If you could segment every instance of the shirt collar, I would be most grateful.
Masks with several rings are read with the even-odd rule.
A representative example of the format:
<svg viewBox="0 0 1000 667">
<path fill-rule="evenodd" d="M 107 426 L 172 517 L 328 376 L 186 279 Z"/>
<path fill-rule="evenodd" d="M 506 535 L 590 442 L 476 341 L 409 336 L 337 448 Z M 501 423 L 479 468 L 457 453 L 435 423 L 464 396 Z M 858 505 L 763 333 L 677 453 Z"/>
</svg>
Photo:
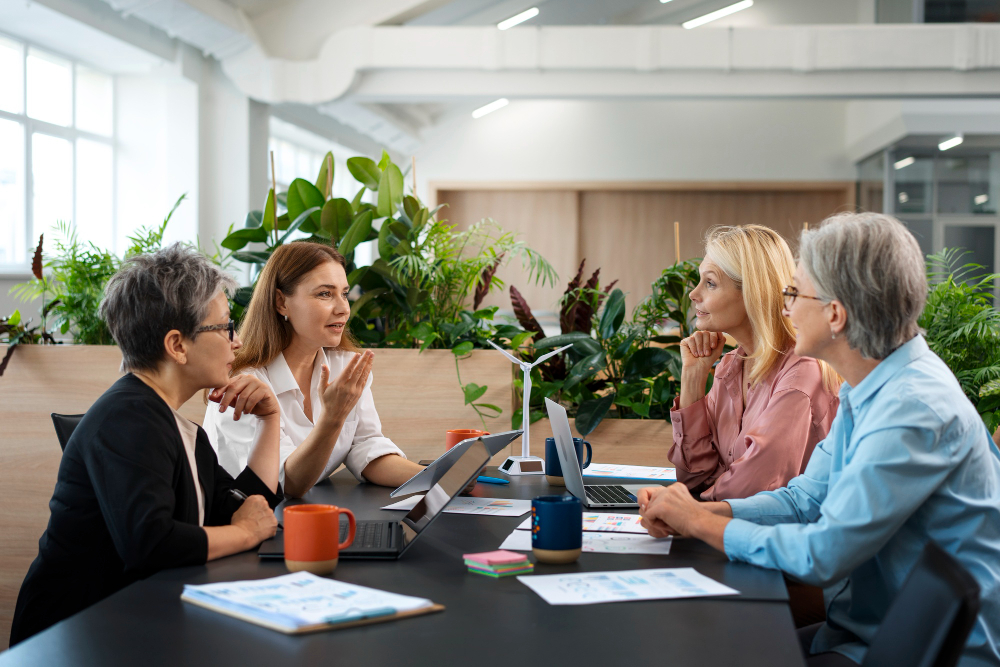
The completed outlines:
<svg viewBox="0 0 1000 667">
<path fill-rule="evenodd" d="M 923 336 L 919 334 L 912 339 L 898 348 L 882 361 L 856 386 L 852 387 L 845 381 L 841 387 L 839 394 L 841 402 L 846 400 L 852 405 L 857 406 L 869 399 L 900 370 L 930 350 Z"/>
<path fill-rule="evenodd" d="M 279 353 L 276 357 L 267 367 L 267 374 L 273 390 L 276 396 L 286 392 L 299 389 L 298 385 L 282 353 Z"/>
<path fill-rule="evenodd" d="M 720 369 L 716 366 L 716 380 L 724 380 L 734 375 L 735 371 L 742 368 L 742 359 L 746 356 L 742 347 L 737 347 L 735 351 L 735 355 L 731 363 L 727 364 L 725 368 Z"/>
</svg>

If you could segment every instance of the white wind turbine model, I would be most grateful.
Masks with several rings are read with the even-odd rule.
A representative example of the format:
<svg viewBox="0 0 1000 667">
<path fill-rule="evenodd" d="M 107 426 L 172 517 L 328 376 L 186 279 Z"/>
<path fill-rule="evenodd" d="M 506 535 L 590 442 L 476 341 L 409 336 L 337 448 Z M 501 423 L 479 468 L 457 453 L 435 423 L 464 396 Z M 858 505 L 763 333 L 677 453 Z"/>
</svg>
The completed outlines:
<svg viewBox="0 0 1000 667">
<path fill-rule="evenodd" d="M 491 341 L 487 341 L 495 348 L 520 367 L 523 373 L 523 421 L 522 426 L 523 432 L 521 436 L 522 446 L 521 456 L 509 456 L 500 467 L 501 471 L 509 475 L 539 475 L 544 474 L 544 459 L 530 455 L 530 442 L 529 438 L 530 412 L 529 406 L 531 386 L 531 380 L 530 373 L 533 368 L 553 356 L 571 347 L 572 344 L 564 346 L 544 355 L 533 363 L 529 363 L 518 359 Z"/>
</svg>

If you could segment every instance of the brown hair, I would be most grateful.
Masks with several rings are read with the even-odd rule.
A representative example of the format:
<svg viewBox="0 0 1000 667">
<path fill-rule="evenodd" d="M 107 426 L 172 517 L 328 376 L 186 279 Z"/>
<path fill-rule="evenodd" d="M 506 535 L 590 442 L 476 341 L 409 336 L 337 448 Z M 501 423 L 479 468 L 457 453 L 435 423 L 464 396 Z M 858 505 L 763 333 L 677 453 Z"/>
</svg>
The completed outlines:
<svg viewBox="0 0 1000 667">
<path fill-rule="evenodd" d="M 260 368 L 268 365 L 292 342 L 293 327 L 279 315 L 276 309 L 276 296 L 278 290 L 290 296 L 308 272 L 327 262 L 335 262 L 347 270 L 347 263 L 343 255 L 333 247 L 311 242 L 297 241 L 277 248 L 266 263 L 257 280 L 252 297 L 238 331 L 243 346 L 235 353 L 231 376 L 247 368 Z M 337 349 L 355 352 L 359 347 L 345 326 L 341 342 Z"/>
</svg>

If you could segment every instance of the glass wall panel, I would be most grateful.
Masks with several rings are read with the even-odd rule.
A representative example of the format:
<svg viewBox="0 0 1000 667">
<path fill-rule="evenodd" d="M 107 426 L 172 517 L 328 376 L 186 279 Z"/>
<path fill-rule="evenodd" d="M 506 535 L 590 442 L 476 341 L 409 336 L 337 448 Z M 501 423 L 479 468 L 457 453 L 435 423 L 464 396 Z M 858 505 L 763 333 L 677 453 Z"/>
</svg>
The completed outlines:
<svg viewBox="0 0 1000 667">
<path fill-rule="evenodd" d="M 112 76 L 78 65 L 76 71 L 76 125 L 78 129 L 103 135 L 110 136 L 113 130 L 113 85 Z"/>
<path fill-rule="evenodd" d="M 113 166 L 112 149 L 108 144 L 79 139 L 76 148 L 77 165 L 76 190 L 76 221 L 80 240 L 91 241 L 103 249 L 112 247 Z"/>
<path fill-rule="evenodd" d="M 18 114 L 23 113 L 23 80 L 24 76 L 23 46 L 19 43 L 0 37 L 0 110 Z"/>
<path fill-rule="evenodd" d="M 885 153 L 881 152 L 859 163 L 858 168 L 858 182 L 857 197 L 858 207 L 863 211 L 883 212 L 883 199 L 885 174 L 884 170 L 885 162 Z"/>
<path fill-rule="evenodd" d="M 27 109 L 28 115 L 39 120 L 63 126 L 70 126 L 72 122 L 72 66 L 70 62 L 30 47 L 27 58 Z"/>
<path fill-rule="evenodd" d="M 25 217 L 24 127 L 19 123 L 0 119 L 0 264 L 19 264 L 27 261 L 27 244 L 24 221 Z"/>
<path fill-rule="evenodd" d="M 995 214 L 998 195 L 997 188 L 1000 175 L 991 172 L 991 167 L 1000 169 L 999 152 L 987 155 L 971 156 L 940 157 L 937 163 L 938 195 L 937 212 L 947 214 Z"/>
<path fill-rule="evenodd" d="M 929 219 L 920 220 L 904 219 L 902 221 L 917 240 L 923 255 L 931 254 L 934 252 L 933 237 L 933 220 Z"/>
<path fill-rule="evenodd" d="M 69 141 L 48 135 L 36 133 L 32 135 L 33 227 L 35 233 L 42 233 L 48 231 L 59 221 L 72 221 L 73 213 L 73 148 Z"/>
<path fill-rule="evenodd" d="M 933 158 L 896 153 L 894 157 L 895 186 L 893 202 L 896 214 L 932 213 L 931 203 L 933 192 Z"/>
<path fill-rule="evenodd" d="M 983 270 L 975 275 L 994 273 L 996 264 L 994 254 L 996 234 L 996 229 L 991 226 L 955 225 L 948 224 L 944 228 L 944 247 L 949 248 L 961 248 L 969 252 L 962 257 L 962 264 L 973 263 L 983 266 Z"/>
</svg>

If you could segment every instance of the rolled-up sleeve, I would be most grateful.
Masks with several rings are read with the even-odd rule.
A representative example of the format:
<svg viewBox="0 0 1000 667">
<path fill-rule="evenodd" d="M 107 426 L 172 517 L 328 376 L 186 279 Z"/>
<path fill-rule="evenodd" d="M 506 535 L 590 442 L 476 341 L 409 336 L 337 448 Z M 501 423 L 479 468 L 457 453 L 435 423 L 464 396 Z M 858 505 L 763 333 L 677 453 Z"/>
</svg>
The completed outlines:
<svg viewBox="0 0 1000 667">
<path fill-rule="evenodd" d="M 374 379 L 374 373 L 369 378 L 355 411 L 357 418 L 353 441 L 345 460 L 345 464 L 349 471 L 360 481 L 365 481 L 362 472 L 371 461 L 386 455 L 395 454 L 405 458 L 405 454 L 388 438 L 383 434 L 380 420 L 374 402 L 372 390 Z"/>
<path fill-rule="evenodd" d="M 910 516 L 942 482 L 951 470 L 949 455 L 937 446 L 937 433 L 931 429 L 916 427 L 898 427 L 879 430 L 861 437 L 857 443 L 854 456 L 827 490 L 819 508 L 808 480 L 798 484 L 800 477 L 779 493 L 764 493 L 747 500 L 731 502 L 734 518 L 727 526 L 724 536 L 725 552 L 731 559 L 780 570 L 810 584 L 822 586 L 841 579 L 857 566 L 877 553 Z M 764 516 L 781 517 L 807 522 L 760 525 L 742 519 L 760 520 Z M 808 477 L 814 464 L 810 460 L 810 467 L 802 477 Z"/>
<path fill-rule="evenodd" d="M 742 435 L 745 440 L 746 452 L 718 476 L 712 487 L 702 494 L 702 500 L 716 500 L 734 498 L 745 498 L 763 490 L 772 490 L 782 487 L 802 470 L 803 456 L 807 458 L 811 452 L 809 438 L 812 427 L 812 414 L 810 396 L 794 388 L 775 392 L 762 412 Z"/>
</svg>

